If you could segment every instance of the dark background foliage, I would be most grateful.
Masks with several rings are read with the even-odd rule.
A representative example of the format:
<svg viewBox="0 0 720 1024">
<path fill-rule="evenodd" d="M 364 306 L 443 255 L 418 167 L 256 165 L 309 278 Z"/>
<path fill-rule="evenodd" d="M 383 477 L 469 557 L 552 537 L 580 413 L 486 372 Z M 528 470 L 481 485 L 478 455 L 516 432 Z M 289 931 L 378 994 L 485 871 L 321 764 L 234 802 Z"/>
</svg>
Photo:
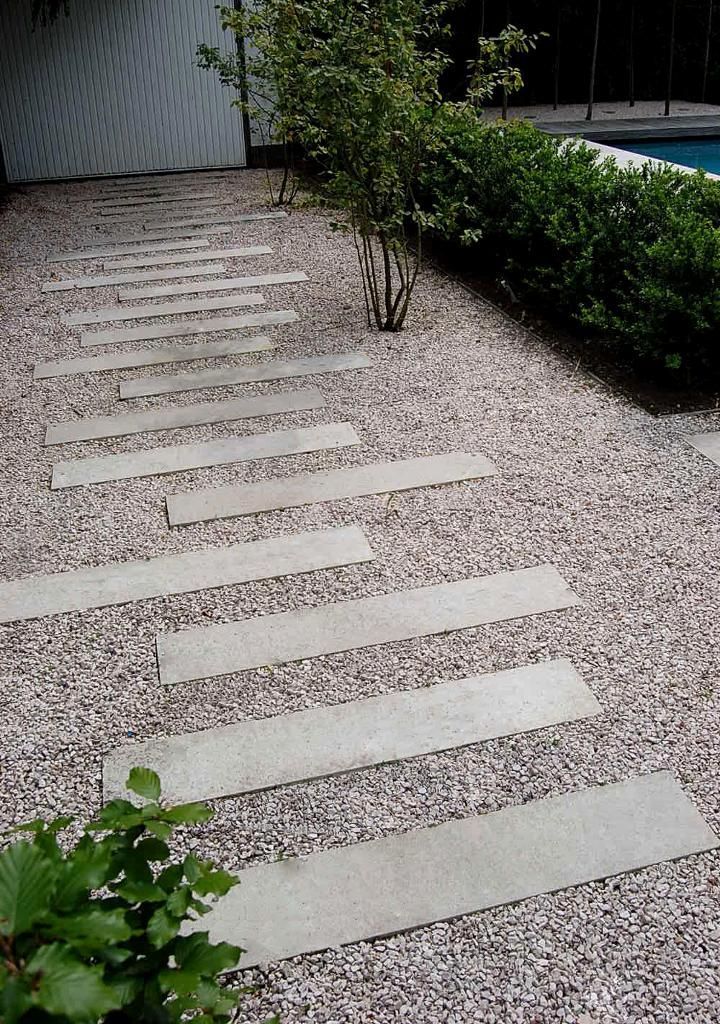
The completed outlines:
<svg viewBox="0 0 720 1024">
<path fill-rule="evenodd" d="M 547 32 L 549 37 L 539 40 L 537 50 L 518 60 L 526 85 L 510 102 L 520 104 L 553 102 L 558 14 L 560 26 L 560 57 L 559 98 L 561 103 L 587 102 L 590 63 L 596 11 L 595 0 L 469 0 L 454 11 L 452 48 L 456 71 L 446 81 L 449 95 L 462 95 L 465 63 L 474 56 L 474 41 L 484 28 L 485 35 L 494 35 L 510 22 L 530 32 Z M 634 6 L 635 99 L 657 99 L 665 96 L 666 87 L 672 0 L 603 0 L 595 96 L 602 102 L 626 102 L 629 94 L 630 38 L 631 15 Z M 701 100 L 710 0 L 677 0 L 675 59 L 673 97 L 696 101 Z M 720 103 L 720 4 L 715 0 L 706 101 Z"/>
</svg>

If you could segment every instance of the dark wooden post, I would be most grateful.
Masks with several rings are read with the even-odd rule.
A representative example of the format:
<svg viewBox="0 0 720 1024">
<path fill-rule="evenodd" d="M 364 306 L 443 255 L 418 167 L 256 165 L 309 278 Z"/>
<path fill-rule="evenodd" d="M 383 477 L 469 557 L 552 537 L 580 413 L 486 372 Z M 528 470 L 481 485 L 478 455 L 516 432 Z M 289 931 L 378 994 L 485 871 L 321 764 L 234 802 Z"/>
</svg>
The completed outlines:
<svg viewBox="0 0 720 1024">
<path fill-rule="evenodd" d="M 601 21 L 601 4 L 602 0 L 597 0 L 595 19 L 595 26 L 591 64 L 591 68 L 588 106 L 586 116 L 586 120 L 592 120 L 593 112 L 594 96 L 599 38 L 600 25 Z"/>
<path fill-rule="evenodd" d="M 635 0 L 630 0 L 629 29 L 629 107 L 635 107 L 635 27 L 636 5 Z"/>
<path fill-rule="evenodd" d="M 707 86 L 711 48 L 711 42 L 713 23 L 713 16 L 714 0 L 708 0 L 708 11 L 706 33 L 704 63 L 701 96 L 701 102 L 706 102 Z"/>
<path fill-rule="evenodd" d="M 557 0 L 556 6 L 555 45 L 555 50 L 553 70 L 554 81 L 553 82 L 553 109 L 557 111 L 559 103 L 560 60 L 561 34 L 562 0 Z"/>
<path fill-rule="evenodd" d="M 675 41 L 675 32 L 677 5 L 677 0 L 671 0 L 671 11 L 670 32 L 668 66 L 668 73 L 666 94 L 664 115 L 669 117 L 672 94 L 674 61 Z"/>
</svg>

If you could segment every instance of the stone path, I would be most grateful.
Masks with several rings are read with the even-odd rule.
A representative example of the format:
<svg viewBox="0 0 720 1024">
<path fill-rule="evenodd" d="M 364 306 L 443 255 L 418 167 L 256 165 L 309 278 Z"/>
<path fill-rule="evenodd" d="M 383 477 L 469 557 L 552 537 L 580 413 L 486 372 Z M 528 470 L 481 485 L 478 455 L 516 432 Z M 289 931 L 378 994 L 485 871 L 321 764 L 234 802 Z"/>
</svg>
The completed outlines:
<svg viewBox="0 0 720 1024">
<path fill-rule="evenodd" d="M 458 531 L 453 544 L 467 558 L 460 571 L 434 573 L 442 582 L 412 586 L 401 563 L 389 585 L 372 576 L 356 587 L 362 566 L 386 564 L 386 544 L 407 543 L 414 523 L 392 526 L 390 503 L 367 536 L 354 519 L 358 500 L 450 484 L 465 500 L 469 487 L 490 488 L 503 474 L 504 450 L 483 454 L 485 429 L 476 431 L 477 451 L 428 440 L 400 403 L 408 382 L 398 373 L 397 451 L 366 456 L 372 433 L 315 388 L 257 393 L 257 385 L 334 373 L 376 403 L 372 375 L 404 339 L 372 338 L 373 352 L 310 348 L 286 354 L 280 336 L 248 337 L 235 332 L 298 322 L 296 310 L 272 310 L 198 319 L 195 314 L 264 303 L 259 293 L 212 296 L 209 292 L 310 282 L 312 275 L 293 267 L 294 246 L 251 244 L 266 222 L 291 233 L 283 211 L 240 212 L 237 196 L 223 196 L 221 174 L 83 185 L 89 197 L 72 208 L 110 226 L 125 225 L 136 234 L 49 256 L 51 264 L 83 262 L 83 274 L 41 284 L 53 317 L 65 328 L 139 320 L 139 325 L 76 334 L 80 347 L 148 342 L 149 348 L 36 362 L 34 388 L 69 388 L 73 376 L 229 357 L 279 347 L 282 359 L 118 380 L 117 400 L 172 398 L 186 392 L 236 387 L 230 398 L 173 405 L 157 401 L 128 412 L 91 413 L 47 425 L 45 446 L 89 443 L 92 455 L 55 462 L 50 491 L 144 478 L 126 493 L 130 524 L 141 492 L 159 512 L 165 499 L 169 527 L 191 527 L 172 536 L 189 549 L 0 581 L 0 622 L 9 623 L 97 610 L 174 595 L 198 594 L 183 620 L 156 628 L 157 674 L 181 710 L 190 704 L 191 683 L 202 683 L 219 701 L 241 672 L 240 688 L 265 672 L 272 693 L 272 670 L 303 661 L 314 687 L 309 706 L 278 715 L 270 703 L 246 703 L 241 716 L 231 703 L 230 723 L 200 731 L 192 714 L 185 715 L 182 731 L 109 748 L 103 770 L 106 796 L 122 795 L 127 767 L 144 762 L 160 771 L 171 799 L 222 799 L 274 789 L 281 801 L 287 786 L 459 750 L 552 727 L 561 738 L 565 727 L 604 715 L 601 705 L 568 657 L 549 657 L 539 640 L 513 668 L 481 675 L 459 674 L 451 658 L 430 686 L 416 673 L 398 676 L 388 692 L 362 697 L 341 687 L 324 691 L 324 657 L 362 658 L 361 652 L 434 637 L 449 638 L 459 651 L 479 626 L 498 638 L 514 621 L 559 619 L 558 631 L 582 599 L 564 578 L 571 557 L 558 541 L 558 558 L 524 553 L 534 524 L 520 537 L 500 518 L 486 524 L 496 541 L 495 570 L 474 568 L 472 544 Z M 214 938 L 238 942 L 249 950 L 242 963 L 249 966 L 423 926 L 714 848 L 718 840 L 667 771 L 638 776 L 623 769 L 623 782 L 570 789 L 547 799 L 525 799 L 518 788 L 514 807 L 440 823 L 330 850 L 318 833 L 311 855 L 243 869 L 242 885 L 221 900 L 205 922 Z M 218 520 L 259 514 L 278 515 L 275 533 L 257 540 L 265 518 L 251 525 L 251 540 L 208 548 L 202 533 Z M 289 594 L 301 574 L 321 575 L 330 600 L 281 600 L 282 612 L 251 588 L 260 581 L 286 580 Z M 194 294 L 190 300 L 88 308 L 86 290 L 176 279 L 181 283 L 121 289 L 118 303 Z M 319 417 L 269 432 L 226 433 L 235 421 L 304 413 Z M 239 276 L 226 262 L 269 255 L 276 251 L 289 269 Z M 232 587 L 238 608 L 208 624 L 203 594 Z M 152 432 L 207 426 L 212 439 L 157 447 Z M 292 459 L 338 452 L 337 468 L 294 473 Z M 159 485 L 157 477 L 211 468 L 223 486 L 199 487 L 195 478 Z M 277 477 L 245 478 L 244 463 L 288 457 Z M 688 441 L 720 463 L 719 434 L 688 437 Z M 79 521 L 96 503 L 90 490 L 68 506 Z M 432 543 L 419 553 L 429 565 L 447 524 L 435 519 Z M 218 246 L 211 236 L 233 232 L 242 224 L 242 245 Z M 211 342 L 159 346 L 152 343 L 217 333 Z M 314 307 L 297 289 L 304 321 Z M 307 515 L 314 529 L 293 528 L 299 514 Z M 438 432 L 451 432 L 459 401 Z M 225 523 L 229 536 L 249 523 Z M 171 325 L 150 322 L 166 316 L 178 318 Z M 577 590 L 593 601 L 593 584 Z M 56 306 L 73 299 L 74 310 Z M 422 806 L 423 790 L 411 795 Z"/>
<path fill-rule="evenodd" d="M 600 714 L 601 707 L 568 660 L 555 660 L 488 675 L 450 681 L 422 689 L 397 692 L 335 706 L 325 707 L 122 747 L 107 758 L 104 765 L 104 790 L 106 798 L 127 797 L 124 785 L 131 767 L 139 762 L 152 768 L 162 776 L 167 799 L 180 802 L 221 798 L 391 762 Z"/>
<path fill-rule="evenodd" d="M 572 607 L 580 601 L 553 567 L 548 565 L 405 591 L 218 625 L 201 627 L 157 638 L 158 663 L 161 682 L 169 685 L 351 650 L 364 648 Z"/>
<path fill-rule="evenodd" d="M 687 441 L 700 452 L 712 461 L 720 466 L 720 431 L 692 435 L 687 437 Z"/>
</svg>

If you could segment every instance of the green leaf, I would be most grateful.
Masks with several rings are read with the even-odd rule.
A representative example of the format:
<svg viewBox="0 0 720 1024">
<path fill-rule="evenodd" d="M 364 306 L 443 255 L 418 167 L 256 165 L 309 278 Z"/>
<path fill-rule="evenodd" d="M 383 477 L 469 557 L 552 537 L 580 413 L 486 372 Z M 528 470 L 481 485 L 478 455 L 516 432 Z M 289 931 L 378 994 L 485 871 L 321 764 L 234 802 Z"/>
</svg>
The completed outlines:
<svg viewBox="0 0 720 1024">
<path fill-rule="evenodd" d="M 149 921 L 147 927 L 147 935 L 152 945 L 157 949 L 162 947 L 175 938 L 179 931 L 181 922 L 177 917 L 172 915 L 165 907 L 160 907 L 154 912 Z"/>
<path fill-rule="evenodd" d="M 192 891 L 189 886 L 184 886 L 172 892 L 168 897 L 166 906 L 169 912 L 178 918 L 184 918 L 193 902 Z"/>
<path fill-rule="evenodd" d="M 0 1020 L 5 1024 L 19 1024 L 27 1010 L 32 1006 L 30 985 L 28 979 L 23 976 L 8 976 L 6 971 L 0 971 Z"/>
<path fill-rule="evenodd" d="M 177 964 L 185 972 L 196 972 L 200 974 L 214 975 L 222 971 L 230 969 L 236 965 L 243 951 L 241 948 L 226 943 L 210 944 L 208 938 L 209 932 L 196 932 L 188 936 L 183 936 L 178 939 L 174 953 Z"/>
<path fill-rule="evenodd" d="M 164 903 L 167 897 L 167 893 L 157 885 L 151 882 L 137 881 L 126 881 L 112 887 L 118 896 L 132 904 L 139 903 Z"/>
<path fill-rule="evenodd" d="M 156 837 L 148 837 L 137 844 L 136 849 L 139 854 L 148 861 L 164 861 L 168 859 L 170 855 L 170 851 L 166 843 Z"/>
<path fill-rule="evenodd" d="M 0 934 L 11 935 L 27 931 L 47 911 L 56 881 L 55 865 L 44 856 L 40 849 L 23 841 L 10 846 L 0 854 Z"/>
<path fill-rule="evenodd" d="M 150 832 L 162 840 L 167 840 L 172 834 L 172 826 L 163 821 L 152 820 L 146 822 L 146 828 L 148 832 Z"/>
<path fill-rule="evenodd" d="M 159 885 L 167 892 L 170 892 L 179 886 L 183 878 L 183 864 L 170 864 L 159 873 L 155 881 Z"/>
<path fill-rule="evenodd" d="M 54 911 L 65 911 L 74 906 L 78 900 L 87 898 L 89 891 L 99 888 L 109 880 L 109 874 L 112 857 L 112 850 L 110 844 L 104 842 L 96 844 L 90 836 L 86 835 L 80 841 L 64 863 L 59 867 L 57 887 L 54 902 Z"/>
<path fill-rule="evenodd" d="M 213 817 L 213 812 L 206 804 L 200 803 L 192 803 L 181 805 L 168 809 L 163 813 L 162 818 L 165 822 L 176 824 L 192 824 L 203 823 L 209 820 Z"/>
<path fill-rule="evenodd" d="M 144 798 L 155 802 L 159 800 L 161 793 L 161 782 L 157 773 L 150 769 L 145 767 L 133 767 L 126 782 L 126 789 Z"/>
<path fill-rule="evenodd" d="M 240 879 L 226 871 L 222 870 L 212 870 L 207 872 L 196 881 L 193 887 L 198 896 L 202 897 L 210 895 L 223 896 L 235 886 L 239 884 Z"/>
<path fill-rule="evenodd" d="M 56 939 L 62 939 L 77 947 L 89 947 L 91 952 L 105 945 L 121 943 L 129 939 L 133 932 L 126 920 L 124 910 L 117 908 L 103 910 L 89 902 L 86 908 L 81 909 L 72 916 L 62 917 L 54 915 L 48 918 L 46 933 Z"/>
<path fill-rule="evenodd" d="M 58 943 L 40 947 L 27 964 L 28 973 L 36 976 L 33 986 L 35 1004 L 47 1012 L 71 1021 L 94 1021 L 121 1005 L 117 995 L 103 980 L 103 967 L 88 967 L 75 958 L 70 951 Z"/>
</svg>

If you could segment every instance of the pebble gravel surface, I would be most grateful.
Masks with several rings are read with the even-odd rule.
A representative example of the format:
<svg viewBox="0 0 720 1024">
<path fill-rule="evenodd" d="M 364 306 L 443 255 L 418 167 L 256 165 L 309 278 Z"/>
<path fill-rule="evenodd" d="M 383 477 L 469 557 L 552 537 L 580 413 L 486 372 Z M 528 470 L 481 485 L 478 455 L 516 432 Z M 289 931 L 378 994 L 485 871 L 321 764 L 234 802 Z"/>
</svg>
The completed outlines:
<svg viewBox="0 0 720 1024">
<path fill-rule="evenodd" d="M 228 724 L 556 658 L 570 657 L 603 706 L 598 718 L 219 803 L 214 821 L 182 841 L 232 868 L 394 834 L 655 770 L 670 769 L 713 828 L 720 829 L 719 469 L 685 443 L 682 434 L 720 428 L 720 414 L 654 419 L 542 345 L 514 323 L 429 267 L 422 275 L 407 330 L 392 336 L 367 329 L 352 241 L 330 230 L 324 211 L 300 206 L 287 219 L 233 225 L 232 235 L 210 236 L 213 246 L 268 244 L 274 255 L 227 261 L 228 275 L 304 269 L 310 282 L 267 289 L 265 309 L 298 309 L 301 321 L 268 329 L 277 352 L 201 362 L 191 369 L 355 350 L 367 352 L 374 368 L 290 381 L 193 393 L 198 402 L 319 386 L 327 409 L 43 449 L 46 423 L 187 402 L 188 395 L 119 403 L 117 383 L 143 374 L 129 370 L 32 382 L 33 362 L 81 355 L 78 330 L 61 325 L 59 313 L 113 305 L 113 288 L 41 295 L 45 280 L 99 272 L 99 263 L 46 264 L 47 255 L 93 241 L 75 198 L 95 199 L 97 185 L 80 183 L 9 189 L 0 199 L 1 474 L 0 479 L 0 563 L 6 579 L 359 523 L 377 556 L 368 564 L 0 626 L 0 826 L 62 811 L 86 816 L 99 808 L 102 755 L 120 743 Z M 277 1011 L 285 1024 L 471 1024 L 627 1024 L 704 1024 L 720 1019 L 720 854 L 714 852 L 377 941 L 299 958 L 242 976 L 258 990 L 242 1005 L 241 1024 L 258 1024 Z M 542 564 L 551 561 L 584 602 L 571 610 L 170 688 L 159 686 L 153 640 L 157 633 Z M 466 484 L 348 500 L 169 530 L 162 501 L 165 493 L 447 451 L 478 452 L 497 464 L 499 476 Z M 53 492 L 48 487 L 54 461 L 347 419 L 359 431 L 362 447 Z M 211 184 L 241 210 L 263 210 L 268 200 L 263 173 L 248 171 Z"/>
</svg>

